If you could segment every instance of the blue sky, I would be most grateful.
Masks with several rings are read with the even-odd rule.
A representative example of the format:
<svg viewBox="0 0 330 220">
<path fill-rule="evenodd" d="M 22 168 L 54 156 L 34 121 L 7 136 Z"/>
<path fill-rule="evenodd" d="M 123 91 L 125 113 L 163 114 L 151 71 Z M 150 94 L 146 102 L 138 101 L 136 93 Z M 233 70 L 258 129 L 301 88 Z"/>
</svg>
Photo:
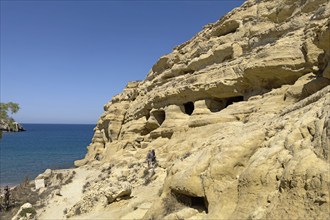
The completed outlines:
<svg viewBox="0 0 330 220">
<path fill-rule="evenodd" d="M 158 1 L 147 0 L 101 1 L 67 1 L 63 0 L 53 1 L 33 1 L 1 0 L 1 102 L 7 102 L 12 101 L 20 104 L 21 109 L 13 118 L 22 123 L 88 123 L 95 124 L 103 111 L 103 105 L 124 88 L 128 81 L 143 80 L 154 63 L 163 55 L 171 52 L 174 47 L 183 43 L 191 38 L 207 24 L 215 22 L 230 10 L 241 5 L 244 1 L 239 0 L 223 1 L 209 1 L 205 0 L 197 1 L 178 0 Z"/>
</svg>

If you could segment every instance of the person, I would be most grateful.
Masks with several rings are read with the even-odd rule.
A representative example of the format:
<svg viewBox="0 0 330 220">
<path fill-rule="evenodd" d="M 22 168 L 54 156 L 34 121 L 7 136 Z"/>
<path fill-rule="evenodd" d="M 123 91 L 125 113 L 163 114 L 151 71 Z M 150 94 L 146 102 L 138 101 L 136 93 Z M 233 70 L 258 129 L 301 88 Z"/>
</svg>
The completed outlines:
<svg viewBox="0 0 330 220">
<path fill-rule="evenodd" d="M 151 159 L 153 164 L 157 163 L 156 162 L 156 158 L 155 151 L 156 150 L 152 149 L 151 154 L 152 158 Z"/>
<path fill-rule="evenodd" d="M 151 150 L 149 150 L 147 154 L 146 160 L 148 164 L 148 169 L 150 167 L 152 156 Z"/>
<path fill-rule="evenodd" d="M 5 191 L 4 198 L 4 209 L 7 211 L 9 209 L 10 203 L 10 191 L 8 185 L 7 185 L 4 190 Z"/>
<path fill-rule="evenodd" d="M 154 148 L 153 150 L 149 150 L 147 156 L 148 167 L 153 166 L 156 162 L 156 158 Z"/>
</svg>

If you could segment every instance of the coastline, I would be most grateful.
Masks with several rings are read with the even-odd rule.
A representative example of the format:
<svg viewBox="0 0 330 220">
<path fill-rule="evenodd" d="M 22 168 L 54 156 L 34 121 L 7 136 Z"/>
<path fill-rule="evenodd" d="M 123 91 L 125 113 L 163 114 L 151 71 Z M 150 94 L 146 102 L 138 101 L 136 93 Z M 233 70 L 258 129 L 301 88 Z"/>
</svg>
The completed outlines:
<svg viewBox="0 0 330 220">
<path fill-rule="evenodd" d="M 20 184 L 10 183 L 4 183 L 6 184 L 0 183 L 0 188 L 1 192 L 7 185 L 9 188 L 13 188 L 19 185 Z"/>
<path fill-rule="evenodd" d="M 66 169 L 75 168 L 73 161 L 83 158 L 86 153 L 86 146 L 89 144 L 92 137 L 94 125 L 90 124 L 83 125 L 69 124 L 64 125 L 60 124 L 22 124 L 28 131 L 15 133 L 17 132 L 4 133 L 3 137 L 0 141 L 0 159 L 0 166 L 1 170 L 0 181 L 0 186 L 14 186 L 20 184 L 27 177 L 30 179 L 34 179 L 41 173 L 48 169 Z"/>
<path fill-rule="evenodd" d="M 73 167 L 72 168 L 51 170 L 52 169 L 47 169 L 42 173 L 39 174 L 36 178 L 23 180 L 21 183 L 8 185 L 10 189 L 10 212 L 0 212 L 0 219 L 11 219 L 20 212 L 19 210 L 23 205 L 30 204 L 33 209 L 37 211 L 42 209 L 42 207 L 48 203 L 44 202 L 51 199 L 54 195 L 58 194 L 57 191 L 61 190 L 63 186 L 72 183 L 72 179 L 75 177 L 77 168 Z M 0 192 L 1 201 L 3 202 L 4 194 L 4 190 L 7 185 L 1 185 L 0 187 L 1 191 Z M 46 183 L 42 187 L 38 186 L 36 180 L 42 180 Z"/>
</svg>

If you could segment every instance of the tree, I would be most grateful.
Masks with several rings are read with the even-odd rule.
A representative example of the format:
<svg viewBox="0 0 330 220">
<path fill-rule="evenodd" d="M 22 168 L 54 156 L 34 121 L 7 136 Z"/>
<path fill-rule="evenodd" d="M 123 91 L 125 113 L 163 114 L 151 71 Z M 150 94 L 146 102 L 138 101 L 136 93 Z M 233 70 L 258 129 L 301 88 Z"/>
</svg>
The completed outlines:
<svg viewBox="0 0 330 220">
<path fill-rule="evenodd" d="M 8 116 L 8 112 L 10 109 L 11 114 L 17 113 L 19 110 L 20 109 L 19 104 L 11 102 L 7 102 L 9 103 L 0 103 L 0 119 L 5 120 L 9 119 L 10 117 Z"/>
<path fill-rule="evenodd" d="M 19 110 L 20 109 L 19 104 L 11 102 L 7 102 L 9 103 L 0 103 L 0 125 L 2 125 L 6 124 L 10 127 L 13 127 L 13 123 L 15 122 L 13 118 L 8 115 L 8 113 L 13 114 L 17 113 Z M 0 130 L 0 139 L 2 136 L 2 130 Z"/>
</svg>

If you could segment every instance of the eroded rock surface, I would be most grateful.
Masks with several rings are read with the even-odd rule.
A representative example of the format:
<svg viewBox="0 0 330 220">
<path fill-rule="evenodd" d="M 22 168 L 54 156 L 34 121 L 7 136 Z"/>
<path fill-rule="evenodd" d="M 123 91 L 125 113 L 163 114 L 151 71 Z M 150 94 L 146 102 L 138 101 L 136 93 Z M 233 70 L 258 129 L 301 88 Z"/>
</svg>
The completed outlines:
<svg viewBox="0 0 330 220">
<path fill-rule="evenodd" d="M 177 218 L 244 219 L 297 219 L 318 218 L 327 219 L 330 211 L 330 172 L 329 167 L 330 121 L 330 3 L 326 0 L 281 0 L 276 2 L 267 0 L 248 0 L 240 7 L 235 9 L 213 24 L 208 24 L 188 42 L 174 48 L 173 52 L 160 58 L 143 81 L 130 82 L 123 91 L 106 104 L 95 129 L 94 135 L 85 158 L 74 163 L 78 166 L 98 164 L 112 164 L 111 174 L 104 174 L 99 185 L 91 183 L 88 192 L 104 199 L 103 207 L 109 206 L 108 194 L 120 193 L 120 189 L 113 190 L 111 184 L 120 186 L 120 182 L 129 182 L 133 195 L 136 188 L 148 186 L 149 182 L 158 181 L 164 183 L 152 204 L 143 212 L 144 218 L 171 219 Z M 149 149 L 155 149 L 159 166 L 152 171 L 145 172 L 144 160 Z M 114 175 L 119 168 L 123 172 L 119 176 Z M 163 176 L 156 173 L 167 172 L 163 182 Z M 82 202 L 92 201 L 86 197 Z"/>
</svg>

